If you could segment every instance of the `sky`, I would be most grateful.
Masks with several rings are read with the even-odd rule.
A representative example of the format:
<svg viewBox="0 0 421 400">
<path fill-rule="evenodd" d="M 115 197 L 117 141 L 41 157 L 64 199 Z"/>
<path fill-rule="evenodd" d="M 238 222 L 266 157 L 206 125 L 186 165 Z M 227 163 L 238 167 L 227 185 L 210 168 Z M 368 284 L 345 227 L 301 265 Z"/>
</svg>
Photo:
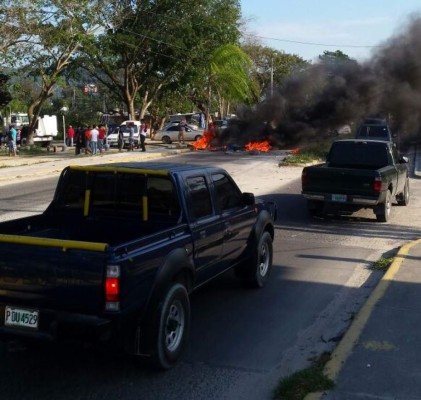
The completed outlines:
<svg viewBox="0 0 421 400">
<path fill-rule="evenodd" d="M 241 6 L 243 17 L 246 21 L 246 32 L 257 38 L 261 44 L 284 52 L 298 55 L 309 61 L 315 61 L 325 50 L 332 51 L 340 50 L 350 57 L 359 61 L 369 60 L 375 50 L 390 38 L 404 31 L 412 14 L 421 15 L 421 0 L 351 0 L 241 0 Z"/>
</svg>

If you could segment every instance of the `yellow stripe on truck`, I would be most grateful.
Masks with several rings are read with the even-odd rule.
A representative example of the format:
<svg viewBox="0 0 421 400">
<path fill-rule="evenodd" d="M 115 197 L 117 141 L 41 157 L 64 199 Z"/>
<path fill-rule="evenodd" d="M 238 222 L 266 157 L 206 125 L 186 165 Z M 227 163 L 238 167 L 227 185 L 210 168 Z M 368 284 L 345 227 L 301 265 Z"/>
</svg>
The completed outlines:
<svg viewBox="0 0 421 400">
<path fill-rule="evenodd" d="M 70 249 L 87 250 L 92 251 L 103 252 L 107 250 L 109 244 L 105 243 L 92 242 L 88 242 L 69 240 L 65 240 L 46 238 L 41 238 L 29 236 L 10 235 L 0 234 L 0 242 L 21 244 L 25 244 L 38 246 L 51 247 L 56 247 L 61 248 L 65 251 Z"/>
<path fill-rule="evenodd" d="M 136 174 L 151 175 L 166 176 L 169 174 L 168 170 L 158 170 L 142 169 L 123 167 L 101 166 L 88 166 L 70 165 L 69 168 L 73 170 L 76 170 L 88 172 L 98 172 L 121 173 L 129 173 Z"/>
</svg>

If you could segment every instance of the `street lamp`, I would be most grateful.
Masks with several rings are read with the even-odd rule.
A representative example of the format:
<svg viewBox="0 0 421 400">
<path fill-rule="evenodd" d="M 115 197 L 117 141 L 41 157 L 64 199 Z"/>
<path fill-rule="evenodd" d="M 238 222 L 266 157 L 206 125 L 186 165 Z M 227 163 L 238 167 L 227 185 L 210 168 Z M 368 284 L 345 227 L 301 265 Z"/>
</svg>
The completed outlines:
<svg viewBox="0 0 421 400">
<path fill-rule="evenodd" d="M 61 115 L 62 113 L 63 127 L 63 143 L 66 148 L 66 135 L 65 118 L 65 114 L 68 110 L 69 109 L 65 106 L 64 106 L 60 109 Z"/>
</svg>

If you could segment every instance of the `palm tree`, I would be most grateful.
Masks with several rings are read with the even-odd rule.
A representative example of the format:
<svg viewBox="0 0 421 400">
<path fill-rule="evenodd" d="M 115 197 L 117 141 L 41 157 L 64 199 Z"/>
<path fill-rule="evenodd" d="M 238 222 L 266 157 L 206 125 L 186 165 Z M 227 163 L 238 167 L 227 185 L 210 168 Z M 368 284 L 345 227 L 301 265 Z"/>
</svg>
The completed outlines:
<svg viewBox="0 0 421 400">
<path fill-rule="evenodd" d="M 230 102 L 246 102 L 255 97 L 256 91 L 256 84 L 250 77 L 250 68 L 252 64 L 251 60 L 247 54 L 237 46 L 231 44 L 227 44 L 219 47 L 212 53 L 209 66 L 207 91 L 207 106 L 206 115 L 209 116 L 211 105 L 212 89 L 217 93 L 219 109 L 222 116 L 224 113 L 224 103 L 227 108 Z M 208 125 L 208 121 L 206 121 L 206 129 Z"/>
</svg>

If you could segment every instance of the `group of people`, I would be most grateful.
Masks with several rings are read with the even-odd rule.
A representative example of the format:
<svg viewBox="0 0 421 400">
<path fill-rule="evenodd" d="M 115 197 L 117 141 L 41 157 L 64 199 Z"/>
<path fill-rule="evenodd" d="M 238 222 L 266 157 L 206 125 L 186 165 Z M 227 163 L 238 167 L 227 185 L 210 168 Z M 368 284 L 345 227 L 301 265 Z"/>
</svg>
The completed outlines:
<svg viewBox="0 0 421 400">
<path fill-rule="evenodd" d="M 99 153 L 103 153 L 105 149 L 106 131 L 106 127 L 102 125 L 98 126 L 78 127 L 76 130 L 70 125 L 67 131 L 66 143 L 69 147 L 74 145 L 75 149 L 75 154 L 78 155 L 82 153 L 95 155 Z"/>
</svg>

